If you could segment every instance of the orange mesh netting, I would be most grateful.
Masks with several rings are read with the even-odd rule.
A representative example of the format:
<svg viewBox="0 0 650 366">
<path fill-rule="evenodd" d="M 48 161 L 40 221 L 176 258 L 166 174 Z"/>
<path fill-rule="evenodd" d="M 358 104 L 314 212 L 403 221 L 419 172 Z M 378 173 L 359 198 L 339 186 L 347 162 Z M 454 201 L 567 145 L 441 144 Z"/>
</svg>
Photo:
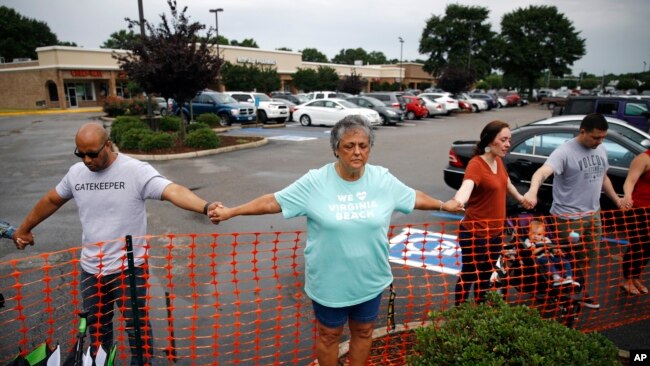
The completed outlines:
<svg viewBox="0 0 650 366">
<path fill-rule="evenodd" d="M 316 331 L 311 305 L 303 290 L 305 231 L 290 232 L 228 233 L 146 236 L 148 278 L 147 301 L 148 319 L 152 328 L 154 364 L 280 364 L 307 365 L 314 361 L 313 341 Z M 635 215 L 627 212 L 602 212 L 604 237 L 596 257 L 586 271 L 586 281 L 577 273 L 573 276 L 580 286 L 570 284 L 554 286 L 522 244 L 532 217 L 527 216 L 511 219 L 504 225 L 506 244 L 492 278 L 493 290 L 500 291 L 509 303 L 536 307 L 546 318 L 553 318 L 582 331 L 600 331 L 650 318 L 650 296 L 631 296 L 620 290 L 622 265 L 631 235 L 636 235 L 632 225 Z M 388 330 L 386 312 L 389 290 L 384 293 L 370 365 L 402 365 L 415 339 L 410 329 L 427 324 L 427 312 L 432 309 L 443 310 L 454 306 L 455 288 L 461 263 L 461 251 L 457 240 L 458 222 L 433 222 L 425 224 L 392 226 L 389 232 L 390 258 L 394 276 L 396 330 Z M 0 262 L 0 291 L 7 302 L 0 310 L 0 363 L 7 364 L 21 349 L 24 353 L 43 342 L 58 343 L 67 351 L 74 343 L 81 303 L 79 248 Z M 118 358 L 122 364 L 128 364 L 130 353 L 123 310 L 114 307 L 114 340 L 118 346 Z M 586 289 L 601 305 L 600 310 L 584 309 L 575 312 L 557 299 L 580 298 Z M 549 237 L 562 244 L 555 219 L 540 216 Z M 565 252 L 572 255 L 571 265 L 575 269 L 579 255 L 571 245 L 564 247 Z M 640 278 L 650 285 L 649 271 L 643 271 Z M 120 285 L 128 289 L 127 276 L 119 276 Z M 124 245 L 124 239 L 97 245 Z"/>
</svg>

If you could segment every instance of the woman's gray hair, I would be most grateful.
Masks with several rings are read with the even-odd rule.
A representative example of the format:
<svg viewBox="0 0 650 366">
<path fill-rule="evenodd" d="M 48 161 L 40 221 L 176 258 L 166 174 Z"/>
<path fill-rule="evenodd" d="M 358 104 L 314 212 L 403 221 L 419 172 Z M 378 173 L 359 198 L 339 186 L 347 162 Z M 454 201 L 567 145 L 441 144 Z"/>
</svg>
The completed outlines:
<svg viewBox="0 0 650 366">
<path fill-rule="evenodd" d="M 374 131 L 365 117 L 358 115 L 349 115 L 338 121 L 332 129 L 330 135 L 330 144 L 336 158 L 338 158 L 336 151 L 339 145 L 341 138 L 348 132 L 354 130 L 362 130 L 368 136 L 369 144 L 372 147 L 374 143 Z"/>
</svg>

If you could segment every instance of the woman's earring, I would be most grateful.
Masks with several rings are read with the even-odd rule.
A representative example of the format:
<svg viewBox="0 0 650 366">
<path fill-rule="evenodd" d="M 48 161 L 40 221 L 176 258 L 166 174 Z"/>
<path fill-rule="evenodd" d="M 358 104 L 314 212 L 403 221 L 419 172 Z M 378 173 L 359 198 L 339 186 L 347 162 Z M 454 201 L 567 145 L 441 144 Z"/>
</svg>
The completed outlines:
<svg viewBox="0 0 650 366">
<path fill-rule="evenodd" d="M 485 153 L 489 153 L 491 150 L 489 146 L 486 146 L 484 149 L 484 151 Z"/>
</svg>

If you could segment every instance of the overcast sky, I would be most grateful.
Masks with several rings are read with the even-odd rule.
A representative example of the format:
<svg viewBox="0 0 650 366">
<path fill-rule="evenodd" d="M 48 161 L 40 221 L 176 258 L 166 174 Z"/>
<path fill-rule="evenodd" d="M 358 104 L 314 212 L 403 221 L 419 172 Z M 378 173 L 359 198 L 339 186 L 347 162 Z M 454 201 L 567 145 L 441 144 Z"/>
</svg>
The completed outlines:
<svg viewBox="0 0 650 366">
<path fill-rule="evenodd" d="M 225 9 L 219 16 L 219 33 L 230 40 L 254 39 L 262 50 L 284 47 L 297 51 L 307 48 L 316 48 L 331 59 L 342 49 L 361 47 L 368 52 L 382 51 L 388 59 L 400 59 L 400 36 L 404 39 L 403 60 L 426 59 L 418 51 L 420 37 L 427 20 L 433 15 L 443 15 L 448 2 L 432 0 L 425 1 L 359 0 L 178 0 L 179 6 L 187 6 L 190 20 L 215 27 L 215 15 L 208 10 L 216 7 Z M 490 10 L 489 18 L 494 31 L 499 32 L 502 15 L 529 5 L 553 5 L 571 21 L 586 41 L 586 55 L 573 65 L 574 74 L 584 71 L 592 74 L 638 72 L 650 69 L 650 0 L 550 0 L 546 1 L 510 0 L 466 0 L 455 2 L 464 5 L 487 6 Z M 23 16 L 45 22 L 61 41 L 73 42 L 85 48 L 98 48 L 113 32 L 127 28 L 126 17 L 138 19 L 138 0 L 0 0 L 0 4 L 14 9 Z M 156 25 L 160 23 L 160 14 L 169 12 L 166 0 L 142 0 L 145 18 Z"/>
</svg>

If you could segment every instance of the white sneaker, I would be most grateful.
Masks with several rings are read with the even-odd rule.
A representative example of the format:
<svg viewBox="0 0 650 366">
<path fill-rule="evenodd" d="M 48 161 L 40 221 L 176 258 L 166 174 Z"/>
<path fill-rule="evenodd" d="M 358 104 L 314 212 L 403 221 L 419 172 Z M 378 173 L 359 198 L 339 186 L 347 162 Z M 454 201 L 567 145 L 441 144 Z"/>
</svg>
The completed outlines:
<svg viewBox="0 0 650 366">
<path fill-rule="evenodd" d="M 553 286 L 558 286 L 571 284 L 575 281 L 573 281 L 569 279 L 561 279 L 560 277 L 560 280 L 554 281 Z"/>
</svg>

